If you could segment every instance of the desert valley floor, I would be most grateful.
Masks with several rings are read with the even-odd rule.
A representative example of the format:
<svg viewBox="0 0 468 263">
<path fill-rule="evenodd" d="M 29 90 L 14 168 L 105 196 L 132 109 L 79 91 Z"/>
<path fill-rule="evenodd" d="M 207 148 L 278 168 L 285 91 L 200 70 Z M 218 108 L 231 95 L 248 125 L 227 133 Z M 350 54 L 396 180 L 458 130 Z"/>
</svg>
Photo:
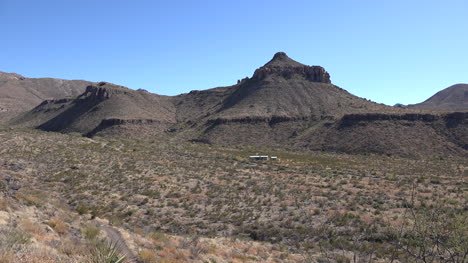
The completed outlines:
<svg viewBox="0 0 468 263">
<path fill-rule="evenodd" d="M 450 262 L 466 262 L 468 250 L 467 231 L 467 193 L 468 159 L 464 157 L 407 158 L 370 154 L 353 155 L 322 152 L 295 152 L 251 146 L 228 147 L 172 140 L 88 138 L 74 133 L 64 134 L 34 130 L 3 128 L 0 135 L 0 262 L 80 262 L 91 259 L 89 251 L 96 239 L 106 238 L 119 244 L 120 250 L 127 251 L 127 258 L 136 262 L 372 262 L 417 262 L 421 259 Z M 278 155 L 279 160 L 255 161 L 247 157 L 256 154 Z"/>
</svg>

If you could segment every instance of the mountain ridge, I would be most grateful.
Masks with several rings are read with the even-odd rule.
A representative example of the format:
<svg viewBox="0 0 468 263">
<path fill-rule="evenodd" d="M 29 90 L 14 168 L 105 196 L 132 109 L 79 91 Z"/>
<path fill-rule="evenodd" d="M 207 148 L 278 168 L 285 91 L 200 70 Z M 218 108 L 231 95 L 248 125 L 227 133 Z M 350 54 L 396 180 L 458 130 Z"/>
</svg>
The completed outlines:
<svg viewBox="0 0 468 263">
<path fill-rule="evenodd" d="M 114 84 L 103 82 L 89 84 L 83 93 L 72 98 L 46 101 L 30 111 L 20 115 L 11 122 L 14 126 L 33 127 L 46 131 L 65 132 L 77 132 L 86 136 L 163 138 L 226 145 L 248 145 L 281 147 L 299 150 L 320 150 L 359 153 L 368 152 L 413 156 L 440 154 L 467 154 L 468 117 L 464 115 L 460 118 L 442 113 L 432 113 L 422 110 L 387 106 L 358 97 L 331 83 L 329 73 L 321 66 L 307 66 L 291 59 L 283 52 L 277 52 L 270 61 L 256 70 L 253 74 L 234 85 L 186 93 L 175 96 L 163 96 L 142 90 L 136 91 Z M 409 147 L 412 141 L 417 142 L 420 146 Z M 429 146 L 423 147 L 426 142 L 436 150 L 431 152 Z M 433 138 L 425 138 L 422 134 L 430 134 Z"/>
<path fill-rule="evenodd" d="M 28 78 L 16 73 L 10 73 L 0 72 L 0 124 L 8 122 L 12 118 L 21 113 L 30 110 L 44 101 L 48 99 L 61 99 L 67 97 L 77 96 L 85 91 L 85 87 L 93 82 L 82 80 L 71 80 L 47 78 Z"/>
</svg>

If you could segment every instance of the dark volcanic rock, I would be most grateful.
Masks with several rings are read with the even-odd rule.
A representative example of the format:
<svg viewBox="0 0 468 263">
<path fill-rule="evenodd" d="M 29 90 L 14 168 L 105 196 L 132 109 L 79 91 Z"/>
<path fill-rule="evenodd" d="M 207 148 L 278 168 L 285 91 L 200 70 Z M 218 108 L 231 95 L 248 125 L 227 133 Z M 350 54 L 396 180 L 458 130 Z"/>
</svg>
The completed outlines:
<svg viewBox="0 0 468 263">
<path fill-rule="evenodd" d="M 319 66 L 288 67 L 267 66 L 268 67 L 263 67 L 256 70 L 253 77 L 255 79 L 264 79 L 267 75 L 277 74 L 287 79 L 291 78 L 295 75 L 301 76 L 310 81 L 314 82 L 331 83 L 330 77 L 329 73 L 325 71 L 325 69 Z"/>
<path fill-rule="evenodd" d="M 207 124 L 216 125 L 222 124 L 237 123 L 265 123 L 274 124 L 278 123 L 291 121 L 306 120 L 316 120 L 320 119 L 313 116 L 307 117 L 300 117 L 278 116 L 272 116 L 270 117 L 256 117 L 234 118 L 220 118 L 208 120 Z"/>
<path fill-rule="evenodd" d="M 302 77 L 303 77 L 307 80 L 314 82 L 331 83 L 330 76 L 328 72 L 322 67 L 318 66 L 310 66 L 304 65 L 295 61 L 291 59 L 283 52 L 277 52 L 271 61 L 264 66 L 256 70 L 253 76 L 253 79 L 261 80 L 266 78 L 267 76 L 275 74 L 283 77 L 289 79 L 296 75 Z"/>
<path fill-rule="evenodd" d="M 100 84 L 98 86 L 90 85 L 86 87 L 85 93 L 84 93 L 78 97 L 83 97 L 94 98 L 101 101 L 109 98 L 110 97 L 110 93 L 108 88 L 107 90 L 102 83 L 98 83 Z"/>
<path fill-rule="evenodd" d="M 395 114 L 375 113 L 370 113 L 366 114 L 347 114 L 342 117 L 342 122 L 351 122 L 366 121 L 389 120 L 405 120 L 414 121 L 418 120 L 425 121 L 433 121 L 437 120 L 440 116 L 429 114 L 419 114 L 415 113 L 401 114 Z"/>
<path fill-rule="evenodd" d="M 450 113 L 441 115 L 429 114 L 409 113 L 405 114 L 392 114 L 378 113 L 356 114 L 348 114 L 343 116 L 341 120 L 343 122 L 357 122 L 364 121 L 371 122 L 369 121 L 390 120 L 397 120 L 418 121 L 433 122 L 442 119 L 446 121 L 452 121 L 459 122 L 464 120 L 468 120 L 468 112 L 454 112 Z"/>
</svg>

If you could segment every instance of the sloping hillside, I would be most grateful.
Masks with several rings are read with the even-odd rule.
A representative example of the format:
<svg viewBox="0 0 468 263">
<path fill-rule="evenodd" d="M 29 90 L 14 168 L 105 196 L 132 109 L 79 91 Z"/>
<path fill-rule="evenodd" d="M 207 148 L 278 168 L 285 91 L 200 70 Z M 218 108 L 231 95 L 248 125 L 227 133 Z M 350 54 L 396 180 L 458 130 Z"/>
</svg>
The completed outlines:
<svg viewBox="0 0 468 263">
<path fill-rule="evenodd" d="M 353 95 L 331 83 L 330 76 L 326 70 L 319 66 L 307 66 L 293 60 L 284 53 L 280 51 L 264 66 L 256 70 L 253 76 L 240 82 L 230 96 L 225 99 L 215 117 L 229 119 L 237 119 L 246 117 L 253 118 L 259 118 L 284 117 L 295 118 L 315 116 L 339 116 L 345 113 L 382 110 L 390 110 L 385 106 L 371 102 Z"/>
<path fill-rule="evenodd" d="M 17 74 L 0 72 L 0 124 L 5 122 L 22 112 L 28 111 L 38 105 L 43 101 L 47 99 L 57 99 L 76 96 L 84 92 L 85 88 L 93 82 L 78 80 L 68 80 L 48 78 L 27 78 Z"/>
<path fill-rule="evenodd" d="M 338 121 L 331 122 L 316 129 L 306 131 L 296 140 L 296 147 L 314 150 L 353 153 L 373 153 L 404 156 L 429 156 L 468 155 L 468 113 L 456 112 L 442 115 L 424 114 L 354 114 L 346 115 Z"/>
<path fill-rule="evenodd" d="M 409 105 L 409 109 L 410 108 L 439 111 L 468 111 L 468 84 L 456 84 L 445 89 L 437 93 L 425 101 L 419 104 Z"/>
<path fill-rule="evenodd" d="M 127 121 L 154 122 L 158 122 L 163 126 L 175 122 L 175 110 L 172 103 L 169 102 L 167 97 L 154 94 L 144 91 L 136 91 L 109 83 L 102 82 L 97 85 L 89 85 L 84 93 L 73 99 L 52 100 L 44 102 L 29 112 L 20 116 L 14 120 L 14 124 L 25 126 L 36 126 L 40 129 L 48 131 L 73 132 L 78 132 L 84 134 L 96 132 L 96 129 L 103 129 L 105 125 L 109 125 L 123 123 Z"/>
<path fill-rule="evenodd" d="M 279 51 L 268 63 L 256 70 L 252 77 L 244 79 L 236 85 L 229 88 L 230 92 L 223 92 L 223 97 L 216 103 L 210 103 L 214 106 L 208 115 L 202 115 L 204 120 L 200 129 L 199 135 L 196 140 L 210 143 L 235 144 L 239 143 L 248 144 L 281 145 L 290 146 L 289 142 L 307 129 L 320 126 L 323 120 L 338 119 L 345 114 L 354 113 L 381 112 L 397 112 L 402 110 L 373 102 L 353 95 L 331 83 L 330 76 L 325 69 L 319 66 L 307 66 L 293 60 L 284 53 Z"/>
</svg>

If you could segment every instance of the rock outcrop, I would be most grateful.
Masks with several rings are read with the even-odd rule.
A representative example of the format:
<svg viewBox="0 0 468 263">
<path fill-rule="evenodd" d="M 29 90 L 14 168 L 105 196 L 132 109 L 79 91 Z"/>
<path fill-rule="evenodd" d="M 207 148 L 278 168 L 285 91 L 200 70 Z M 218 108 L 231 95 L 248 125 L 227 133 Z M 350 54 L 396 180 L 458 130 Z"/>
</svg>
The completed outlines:
<svg viewBox="0 0 468 263">
<path fill-rule="evenodd" d="M 110 96 L 118 94 L 128 94 L 134 91 L 122 86 L 117 85 L 105 82 L 100 82 L 96 85 L 91 85 L 87 86 L 85 92 L 78 97 L 79 98 L 83 98 L 94 99 L 102 101 L 110 98 Z"/>
<path fill-rule="evenodd" d="M 310 66 L 304 65 L 295 61 L 291 59 L 283 52 L 278 52 L 280 53 L 276 53 L 272 60 L 264 66 L 256 70 L 252 78 L 255 79 L 260 80 L 264 79 L 268 76 L 273 75 L 278 75 L 284 77 L 285 79 L 289 79 L 295 76 L 302 77 L 309 81 L 316 82 L 327 83 L 331 83 L 330 76 L 328 72 L 322 67 L 318 66 Z"/>
<path fill-rule="evenodd" d="M 386 121 L 399 121 L 403 120 L 408 121 L 417 121 L 432 122 L 442 120 L 446 122 L 455 123 L 459 123 L 463 121 L 468 121 L 468 112 L 454 112 L 440 115 L 432 114 L 422 114 L 416 113 L 396 114 L 375 113 L 359 114 L 348 114 L 343 116 L 341 120 L 341 124 L 346 126 L 354 124 L 358 122 Z"/>
</svg>

